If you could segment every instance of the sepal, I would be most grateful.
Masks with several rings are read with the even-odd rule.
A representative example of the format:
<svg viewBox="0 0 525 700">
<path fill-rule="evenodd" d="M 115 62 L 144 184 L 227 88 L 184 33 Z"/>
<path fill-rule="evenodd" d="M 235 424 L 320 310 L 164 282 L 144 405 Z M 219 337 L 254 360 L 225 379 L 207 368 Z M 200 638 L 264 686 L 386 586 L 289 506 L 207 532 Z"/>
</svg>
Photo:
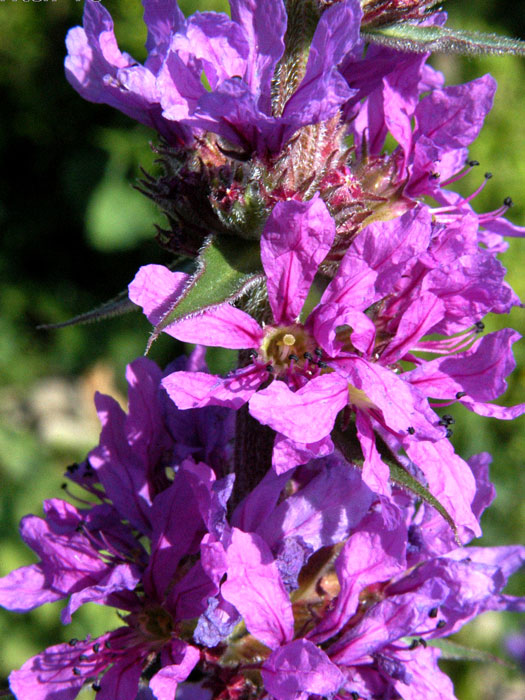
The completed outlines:
<svg viewBox="0 0 525 700">
<path fill-rule="evenodd" d="M 465 55 L 510 54 L 525 55 L 525 42 L 521 40 L 490 33 L 484 33 L 461 30 L 438 26 L 425 26 L 403 22 L 369 29 L 362 31 L 362 36 L 365 41 L 386 46 L 395 50 L 418 53 L 434 52 Z"/>
<path fill-rule="evenodd" d="M 156 326 L 149 340 L 146 353 L 162 331 L 172 323 L 190 317 L 227 302 L 234 302 L 263 278 L 259 241 L 241 241 L 235 237 L 210 235 L 205 242 L 196 261 L 196 271 L 189 279 L 181 294 Z"/>
</svg>

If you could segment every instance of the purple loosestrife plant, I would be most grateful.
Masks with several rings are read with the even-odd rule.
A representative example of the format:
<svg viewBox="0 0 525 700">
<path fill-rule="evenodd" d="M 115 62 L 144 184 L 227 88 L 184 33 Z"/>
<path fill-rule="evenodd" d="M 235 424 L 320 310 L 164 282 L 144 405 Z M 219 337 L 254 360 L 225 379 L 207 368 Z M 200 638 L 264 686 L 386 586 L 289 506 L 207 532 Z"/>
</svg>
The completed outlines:
<svg viewBox="0 0 525 700">
<path fill-rule="evenodd" d="M 454 699 L 452 683 L 439 668 L 440 640 L 487 610 L 525 611 L 525 600 L 503 592 L 508 579 L 525 561 L 524 547 L 466 547 L 481 531 L 479 518 L 493 498 L 486 453 L 464 461 L 450 444 L 452 416 L 435 412 L 456 402 L 483 416 L 511 419 L 525 412 L 525 404 L 505 408 L 492 402 L 505 392 L 517 332 L 507 329 L 481 336 L 486 313 L 506 313 L 519 303 L 496 256 L 505 246 L 503 235 L 522 236 L 525 231 L 505 218 L 511 199 L 492 212 L 477 213 L 472 204 L 490 177 L 466 198 L 449 188 L 476 165 L 467 153 L 491 107 L 496 85 L 490 75 L 451 88 L 427 62 L 428 50 L 524 52 L 521 42 L 450 30 L 432 0 L 230 0 L 231 16 L 204 11 L 185 18 L 174 0 L 143 0 L 148 56 L 143 66 L 118 49 L 110 14 L 98 1 L 86 0 L 82 27 L 72 28 L 67 37 L 66 75 L 85 99 L 109 104 L 159 132 L 160 177 L 145 174 L 142 188 L 166 213 L 170 228 L 158 231 L 159 242 L 176 257 L 174 266 L 144 265 L 129 286 L 129 300 L 142 309 L 155 328 L 148 347 L 162 331 L 197 346 L 190 358 L 176 360 L 163 372 L 145 357 L 128 366 L 129 406 L 126 414 L 110 396 L 95 397 L 102 428 L 100 443 L 82 464 L 68 467 L 67 479 L 85 492 L 79 508 L 57 498 L 44 502 L 44 518 L 25 516 L 20 534 L 40 559 L 0 580 L 0 605 L 21 613 L 46 603 L 64 599 L 63 624 L 88 601 L 118 609 L 123 625 L 103 635 L 49 647 L 9 676 L 16 699 L 73 700 L 88 683 L 106 700 L 415 700 Z M 206 370 L 205 345 L 239 350 L 238 366 L 224 378 Z"/>
</svg>

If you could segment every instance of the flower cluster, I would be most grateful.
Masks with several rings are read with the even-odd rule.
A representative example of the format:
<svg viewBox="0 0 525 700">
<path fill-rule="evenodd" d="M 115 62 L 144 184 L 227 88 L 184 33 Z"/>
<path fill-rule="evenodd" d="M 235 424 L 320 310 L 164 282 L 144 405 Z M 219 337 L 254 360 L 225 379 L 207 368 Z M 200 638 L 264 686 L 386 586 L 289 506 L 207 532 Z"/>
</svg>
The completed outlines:
<svg viewBox="0 0 525 700">
<path fill-rule="evenodd" d="M 98 1 L 86 0 L 83 25 L 68 32 L 66 72 L 69 82 L 88 100 L 107 103 L 158 131 L 163 172 L 142 185 L 167 215 L 170 228 L 158 234 L 163 247 L 191 261 L 181 271 L 160 265 L 144 265 L 129 286 L 129 299 L 143 310 L 155 330 L 197 346 L 188 359 L 179 358 L 163 372 L 150 359 L 140 358 L 128 366 L 129 413 L 107 395 L 95 398 L 102 429 L 99 445 L 65 476 L 85 493 L 80 509 L 58 498 L 44 502 L 44 519 L 31 515 L 22 520 L 21 535 L 40 560 L 0 579 L 0 605 L 19 613 L 56 600 L 66 600 L 62 623 L 88 601 L 119 610 L 123 625 L 103 635 L 50 647 L 10 675 L 10 687 L 17 699 L 72 700 L 89 683 L 103 700 L 313 700 L 454 699 L 452 681 L 439 669 L 440 639 L 487 610 L 525 611 L 525 599 L 504 594 L 507 579 L 525 562 L 525 547 L 467 547 L 481 533 L 480 517 L 495 495 L 488 478 L 488 454 L 462 459 L 451 444 L 453 417 L 439 410 L 456 403 L 480 415 L 509 420 L 525 412 L 525 403 L 507 408 L 492 402 L 505 392 L 518 334 L 508 328 L 483 335 L 483 317 L 520 304 L 496 255 L 505 248 L 504 235 L 521 236 L 525 231 L 504 218 L 511 199 L 494 211 L 478 213 L 472 203 L 491 175 L 467 198 L 449 188 L 477 165 L 467 154 L 492 104 L 496 85 L 490 75 L 452 88 L 426 62 L 428 55 L 366 44 L 361 31 L 402 20 L 439 30 L 446 18 L 429 0 L 286 0 L 231 0 L 231 16 L 206 12 L 185 18 L 174 0 L 144 0 L 148 58 L 142 66 L 118 49 L 110 15 Z M 206 345 L 239 351 L 238 367 L 223 377 L 209 371 L 204 360 Z"/>
</svg>

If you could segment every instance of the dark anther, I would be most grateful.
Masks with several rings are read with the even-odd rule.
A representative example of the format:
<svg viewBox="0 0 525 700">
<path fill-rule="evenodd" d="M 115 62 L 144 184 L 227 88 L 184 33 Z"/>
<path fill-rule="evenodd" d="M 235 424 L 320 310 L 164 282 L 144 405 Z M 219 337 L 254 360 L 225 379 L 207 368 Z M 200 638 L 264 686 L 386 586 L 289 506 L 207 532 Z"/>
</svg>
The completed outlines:
<svg viewBox="0 0 525 700">
<path fill-rule="evenodd" d="M 468 165 L 471 167 L 479 166 L 480 165 L 479 161 L 475 160 L 470 160 L 469 162 L 468 160 Z"/>
<path fill-rule="evenodd" d="M 446 622 L 445 620 L 441 620 L 437 623 L 436 627 L 437 629 L 441 629 L 446 626 Z"/>
<path fill-rule="evenodd" d="M 67 471 L 70 473 L 74 473 L 79 467 L 78 463 L 73 463 L 67 467 Z"/>
<path fill-rule="evenodd" d="M 321 349 L 322 348 L 316 347 L 314 351 L 315 355 L 320 358 L 322 357 L 323 353 Z"/>
<path fill-rule="evenodd" d="M 453 430 L 451 428 L 447 428 L 445 436 L 448 438 L 452 437 L 453 433 Z"/>
<path fill-rule="evenodd" d="M 73 669 L 73 674 L 77 676 L 80 676 L 82 672 L 81 671 L 79 668 L 75 667 Z"/>
<path fill-rule="evenodd" d="M 305 352 L 303 356 L 306 359 L 310 361 L 313 361 L 313 357 L 311 353 L 309 352 Z"/>
<path fill-rule="evenodd" d="M 249 356 L 253 359 L 257 357 L 258 354 L 256 350 L 252 349 L 249 352 Z"/>
<path fill-rule="evenodd" d="M 455 419 L 449 414 L 444 414 L 441 419 L 444 423 L 448 425 L 452 425 L 455 424 Z"/>
<path fill-rule="evenodd" d="M 411 426 L 410 425 L 407 429 L 408 434 L 413 435 L 416 433 L 415 428 Z"/>
<path fill-rule="evenodd" d="M 101 690 L 101 686 L 99 683 L 93 682 L 91 686 L 92 688 L 95 692 L 99 692 Z"/>
<path fill-rule="evenodd" d="M 320 360 L 318 363 L 318 367 L 322 369 L 329 367 L 327 366 L 329 365 L 325 362 Z"/>
<path fill-rule="evenodd" d="M 354 691 L 353 690 L 350 694 L 350 696 L 352 699 L 353 700 L 359 700 L 360 696 L 358 692 Z"/>
<path fill-rule="evenodd" d="M 266 366 L 266 370 L 270 373 L 272 373 L 274 372 L 274 368 L 273 365 L 269 364 Z"/>
<path fill-rule="evenodd" d="M 481 321 L 479 321 L 474 324 L 477 332 L 482 332 L 485 328 L 485 326 L 483 322 Z"/>
<path fill-rule="evenodd" d="M 75 528 L 75 532 L 79 533 L 84 531 L 84 527 L 83 523 L 79 523 Z"/>
<path fill-rule="evenodd" d="M 489 180 L 490 179 L 494 176 L 493 175 L 491 172 L 486 172 L 484 175 L 485 179 Z"/>
<path fill-rule="evenodd" d="M 420 640 L 416 639 L 415 639 L 413 640 L 412 640 L 409 646 L 409 650 L 413 650 L 419 647 L 420 643 Z"/>
<path fill-rule="evenodd" d="M 69 640 L 68 644 L 73 647 L 77 644 L 79 640 L 77 638 L 73 638 Z"/>
<path fill-rule="evenodd" d="M 434 172 L 430 173 L 430 178 L 433 179 L 438 180 L 440 177 L 440 173 L 438 172 Z"/>
<path fill-rule="evenodd" d="M 461 391 L 456 393 L 456 399 L 458 400 L 464 397 L 464 395 L 465 397 L 467 392 Z"/>
<path fill-rule="evenodd" d="M 100 642 L 99 644 L 98 642 L 93 645 L 93 649 L 94 653 L 98 653 L 98 652 L 100 648 Z"/>
<path fill-rule="evenodd" d="M 419 643 L 423 648 L 427 648 L 427 643 L 423 638 L 419 638 Z"/>
<path fill-rule="evenodd" d="M 109 640 L 106 640 L 104 644 L 105 648 L 107 649 L 111 649 L 111 644 Z"/>
<path fill-rule="evenodd" d="M 289 357 L 290 360 L 297 361 L 299 360 L 299 357 L 295 354 L 290 354 Z"/>
<path fill-rule="evenodd" d="M 513 201 L 511 197 L 507 197 L 503 200 L 503 204 L 508 207 L 512 207 L 513 205 Z"/>
<path fill-rule="evenodd" d="M 61 484 L 60 488 L 63 489 L 67 489 L 68 485 L 65 481 L 64 483 Z"/>
<path fill-rule="evenodd" d="M 438 614 L 438 609 L 439 608 L 435 607 L 431 609 L 428 614 L 430 618 L 436 618 Z"/>
<path fill-rule="evenodd" d="M 79 656 L 79 660 L 81 661 L 85 661 L 88 660 L 88 656 L 86 654 L 82 654 Z"/>
</svg>

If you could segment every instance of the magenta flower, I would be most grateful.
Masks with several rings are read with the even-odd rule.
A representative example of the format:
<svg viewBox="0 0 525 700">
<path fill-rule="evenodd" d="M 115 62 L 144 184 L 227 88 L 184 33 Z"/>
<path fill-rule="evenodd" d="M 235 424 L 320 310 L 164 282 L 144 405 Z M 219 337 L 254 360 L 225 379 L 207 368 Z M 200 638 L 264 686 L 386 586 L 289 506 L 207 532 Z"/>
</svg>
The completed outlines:
<svg viewBox="0 0 525 700">
<path fill-rule="evenodd" d="M 437 531 L 429 509 L 414 520 L 405 495 L 394 494 L 399 509 L 392 503 L 387 507 L 376 502 L 345 539 L 337 559 L 308 557 L 293 590 L 293 606 L 283 583 L 278 553 L 279 523 L 284 523 L 283 533 L 305 534 L 308 542 L 307 514 L 301 507 L 301 477 L 299 473 L 297 495 L 281 503 L 272 514 L 270 481 L 259 486 L 248 498 L 236 520 L 257 527 L 257 533 L 234 528 L 226 550 L 228 570 L 220 593 L 241 611 L 248 632 L 245 638 L 236 639 L 239 651 L 249 648 L 257 652 L 265 691 L 278 700 L 300 700 L 314 694 L 341 699 L 351 697 L 389 697 L 397 693 L 402 699 L 454 698 L 452 684 L 437 666 L 440 651 L 430 646 L 432 640 L 453 633 L 470 620 L 488 610 L 525 610 L 525 600 L 501 593 L 510 575 L 525 563 L 525 547 L 457 548 L 444 530 Z M 478 516 L 490 500 L 484 455 L 474 462 L 478 480 L 473 508 Z M 322 522 L 324 509 L 331 509 L 330 493 L 315 478 L 309 482 L 316 495 L 316 512 Z M 260 495 L 269 521 L 247 520 Z M 425 531 L 426 548 L 414 546 L 415 530 Z M 314 546 L 327 545 L 331 540 L 317 540 Z M 264 644 L 257 647 L 251 636 Z"/>
<path fill-rule="evenodd" d="M 192 625 L 187 622 L 206 612 L 209 599 L 216 595 L 223 567 L 214 555 L 214 540 L 220 536 L 225 524 L 225 505 L 233 485 L 230 475 L 219 481 L 210 467 L 187 454 L 225 456 L 224 450 L 216 450 L 230 438 L 224 415 L 201 412 L 191 427 L 191 411 L 181 415 L 160 389 L 161 372 L 154 363 L 142 357 L 128 368 L 129 394 L 129 416 L 109 397 L 98 397 L 97 404 L 103 427 L 100 444 L 85 463 L 69 467 L 67 476 L 97 499 L 100 503 L 80 510 L 60 499 L 44 502 L 45 519 L 26 515 L 21 524 L 22 539 L 41 557 L 39 562 L 14 571 L 0 580 L 0 604 L 10 610 L 22 613 L 48 602 L 69 598 L 61 619 L 67 625 L 74 611 L 90 601 L 124 611 L 123 626 L 96 639 L 76 640 L 50 648 L 28 661 L 10 676 L 10 688 L 17 698 L 32 697 L 43 700 L 74 699 L 85 684 L 91 683 L 105 700 L 128 700 L 135 697 L 140 683 L 147 681 L 157 700 L 173 699 L 178 683 L 186 678 L 200 658 L 200 651 L 191 643 Z M 202 366 L 197 352 L 189 361 L 189 365 Z M 195 437 L 201 432 L 209 442 L 199 444 Z M 184 434 L 185 441 L 176 442 L 175 433 Z"/>
<path fill-rule="evenodd" d="M 377 492 L 388 494 L 389 469 L 377 451 L 375 433 L 379 433 L 396 454 L 402 448 L 424 475 L 430 490 L 460 525 L 479 535 L 479 528 L 470 508 L 475 483 L 468 465 L 456 455 L 447 437 L 448 428 L 429 406 L 428 397 L 464 402 L 469 408 L 484 414 L 510 418 L 524 412 L 525 404 L 508 409 L 486 404 L 505 390 L 504 376 L 514 367 L 510 347 L 519 335 L 504 330 L 475 342 L 470 351 L 425 363 L 414 351 L 452 353 L 474 341 L 475 331 L 469 329 L 461 336 L 436 342 L 421 339 L 431 333 L 454 333 L 477 322 L 483 314 L 509 298 L 501 267 L 491 253 L 478 249 L 475 227 L 463 230 L 464 255 L 458 257 L 455 228 L 432 224 L 427 207 L 419 207 L 392 221 L 368 225 L 352 244 L 317 306 L 302 324 L 298 317 L 318 267 L 333 242 L 334 224 L 319 196 L 308 202 L 284 202 L 276 205 L 261 238 L 261 257 L 268 280 L 268 299 L 275 321 L 263 327 L 245 312 L 226 305 L 168 326 L 165 331 L 181 340 L 252 351 L 253 361 L 225 378 L 198 372 L 176 372 L 162 382 L 180 409 L 217 405 L 238 408 L 247 402 L 252 416 L 277 431 L 272 464 L 278 473 L 334 450 L 330 435 L 339 412 L 352 409 L 363 454 L 365 481 Z M 180 294 L 186 279 L 182 273 L 171 273 L 157 266 L 144 267 L 130 286 L 130 298 L 142 307 L 153 324 L 161 320 L 166 302 Z M 417 365 L 413 371 L 399 373 L 401 360 Z M 486 265 L 493 265 L 492 286 L 487 283 Z"/>
<path fill-rule="evenodd" d="M 231 0 L 231 19 L 223 13 L 196 13 L 185 20 L 175 0 L 162 3 L 144 0 L 144 20 L 148 28 L 148 58 L 143 66 L 119 51 L 114 35 L 111 17 L 99 2 L 86 0 L 83 28 L 77 27 L 69 32 L 67 42 L 66 75 L 73 86 L 86 100 L 109 103 L 133 118 L 154 128 L 170 142 L 189 141 L 194 133 L 212 132 L 247 150 L 262 153 L 279 151 L 294 132 L 302 126 L 331 118 L 353 93 L 337 69 L 337 65 L 358 41 L 361 11 L 358 0 L 345 0 L 324 11 L 313 37 L 303 77 L 293 94 L 284 97 L 278 114 L 271 105 L 271 84 L 277 64 L 283 53 L 287 18 L 282 0 L 254 3 L 243 0 Z M 209 89 L 200 78 L 204 75 Z"/>
</svg>

